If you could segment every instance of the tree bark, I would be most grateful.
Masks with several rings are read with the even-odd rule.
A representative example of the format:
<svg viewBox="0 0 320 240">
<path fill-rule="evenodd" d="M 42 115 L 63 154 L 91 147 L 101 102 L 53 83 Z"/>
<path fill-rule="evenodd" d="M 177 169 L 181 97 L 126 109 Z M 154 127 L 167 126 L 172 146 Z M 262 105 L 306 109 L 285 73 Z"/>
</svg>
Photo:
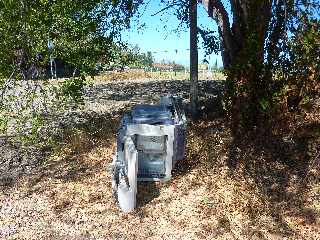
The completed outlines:
<svg viewBox="0 0 320 240">
<path fill-rule="evenodd" d="M 268 76 L 264 63 L 265 53 L 265 43 L 268 33 L 268 29 L 271 18 L 272 8 L 272 1 L 268 0 L 253 1 L 245 0 L 230 0 L 232 14 L 233 18 L 231 27 L 228 13 L 223 5 L 221 0 L 202 0 L 202 3 L 208 13 L 217 23 L 221 46 L 221 52 L 225 70 L 227 70 L 227 80 L 226 95 L 230 104 L 230 109 L 234 132 L 239 130 L 241 125 L 246 125 L 250 128 L 255 126 L 264 115 L 260 108 L 261 98 L 263 102 L 268 94 L 268 79 L 264 76 Z"/>
<path fill-rule="evenodd" d="M 222 55 L 224 67 L 225 69 L 229 67 L 230 67 L 231 64 L 235 54 L 235 46 L 234 41 L 231 30 L 230 25 L 228 14 L 220 0 L 202 0 L 202 3 L 207 11 L 210 17 L 212 17 L 216 22 L 218 26 L 219 36 L 220 36 L 221 48 Z"/>
<path fill-rule="evenodd" d="M 197 31 L 198 33 L 197 26 L 197 0 L 191 0 L 190 5 L 190 79 L 191 83 L 190 94 L 191 112 L 194 119 L 198 117 L 198 59 L 197 38 Z"/>
</svg>

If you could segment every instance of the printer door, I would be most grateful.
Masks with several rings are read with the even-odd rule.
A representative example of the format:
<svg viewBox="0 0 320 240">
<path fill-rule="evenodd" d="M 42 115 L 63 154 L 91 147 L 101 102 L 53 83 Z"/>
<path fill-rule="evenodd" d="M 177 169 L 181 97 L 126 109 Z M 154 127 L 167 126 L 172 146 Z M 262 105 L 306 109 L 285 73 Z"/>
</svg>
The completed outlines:
<svg viewBox="0 0 320 240">
<path fill-rule="evenodd" d="M 136 206 L 137 183 L 138 163 L 138 155 L 134 144 L 131 138 L 127 137 L 124 144 L 124 157 L 126 164 L 125 171 L 119 171 L 118 174 L 119 183 L 117 187 L 117 196 L 119 205 L 123 212 L 130 212 L 134 210 Z"/>
</svg>

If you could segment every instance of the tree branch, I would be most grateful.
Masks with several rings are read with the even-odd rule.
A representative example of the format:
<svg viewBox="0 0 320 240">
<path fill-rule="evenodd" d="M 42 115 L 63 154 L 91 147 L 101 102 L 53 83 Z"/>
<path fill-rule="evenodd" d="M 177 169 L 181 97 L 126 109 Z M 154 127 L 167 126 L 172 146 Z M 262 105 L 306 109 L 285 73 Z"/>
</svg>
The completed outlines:
<svg viewBox="0 0 320 240">
<path fill-rule="evenodd" d="M 175 6 L 179 6 L 181 4 L 177 3 L 173 3 L 167 6 L 155 13 L 150 16 L 155 16 L 162 12 L 167 10 Z"/>
<path fill-rule="evenodd" d="M 246 22 L 247 20 L 247 12 L 246 5 L 244 1 L 238 0 L 232 0 L 230 1 L 231 7 L 231 9 L 233 16 L 232 31 L 234 39 L 234 40 L 237 46 L 237 50 L 242 48 L 243 42 L 243 34 L 246 30 L 247 26 Z"/>
<path fill-rule="evenodd" d="M 224 63 L 224 67 L 229 67 L 230 64 L 234 56 L 234 52 L 235 52 L 234 46 L 235 46 L 233 37 L 230 26 L 229 18 L 228 14 L 220 0 L 202 0 L 202 3 L 207 11 L 210 17 L 212 17 L 216 22 L 218 26 L 219 30 L 220 37 L 222 41 L 222 49 L 224 60 L 223 58 Z"/>
<path fill-rule="evenodd" d="M 174 6 L 176 4 L 172 4 L 166 7 L 151 15 L 151 16 L 155 16 L 164 11 Z"/>
</svg>

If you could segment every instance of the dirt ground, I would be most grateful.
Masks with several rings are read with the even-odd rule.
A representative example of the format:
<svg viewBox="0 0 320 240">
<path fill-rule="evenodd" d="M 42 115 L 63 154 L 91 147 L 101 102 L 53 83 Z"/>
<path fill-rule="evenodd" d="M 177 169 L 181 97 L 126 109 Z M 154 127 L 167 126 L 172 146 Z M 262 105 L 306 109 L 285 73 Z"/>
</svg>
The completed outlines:
<svg viewBox="0 0 320 240">
<path fill-rule="evenodd" d="M 112 197 L 110 176 L 107 169 L 115 149 L 115 136 L 120 118 L 124 110 L 136 103 L 148 103 L 155 102 L 161 94 L 176 93 L 186 99 L 189 86 L 187 81 L 140 80 L 136 81 L 97 82 L 87 91 L 85 108 L 80 112 L 74 113 L 79 123 L 63 141 L 66 145 L 59 151 L 45 156 L 35 150 L 28 153 L 23 152 L 16 146 L 4 139 L 0 139 L 0 189 L 0 239 L 7 239 L 298 239 L 320 239 L 320 170 L 306 162 L 302 163 L 294 160 L 285 142 L 272 141 L 259 143 L 246 140 L 236 144 L 231 135 L 226 119 L 218 113 L 195 123 L 189 123 L 187 151 L 186 158 L 177 165 L 172 180 L 166 183 L 140 183 L 138 189 L 138 207 L 133 213 L 125 214 L 120 211 Z M 221 88 L 220 82 L 210 81 L 201 81 L 202 96 L 208 97 L 214 102 Z"/>
</svg>

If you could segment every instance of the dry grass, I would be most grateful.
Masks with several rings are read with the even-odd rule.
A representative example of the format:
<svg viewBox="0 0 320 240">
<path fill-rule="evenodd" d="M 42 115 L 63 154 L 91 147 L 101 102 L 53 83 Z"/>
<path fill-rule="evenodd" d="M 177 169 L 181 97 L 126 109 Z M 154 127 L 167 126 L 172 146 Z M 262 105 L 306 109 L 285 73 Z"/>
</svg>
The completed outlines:
<svg viewBox="0 0 320 240">
<path fill-rule="evenodd" d="M 138 70 L 136 71 L 126 71 L 122 72 L 108 71 L 101 74 L 95 77 L 95 80 L 108 81 L 128 80 L 143 79 L 148 79 L 152 77 L 146 72 L 142 70 Z"/>
<path fill-rule="evenodd" d="M 129 70 L 131 71 L 117 72 L 107 72 L 103 73 L 98 76 L 94 77 L 95 81 L 111 81 L 132 80 L 142 79 L 165 80 L 184 80 L 189 79 L 189 73 L 181 72 L 147 72 L 143 70 Z M 206 74 L 208 73 L 199 72 L 199 80 L 225 80 L 226 76 L 221 73 L 217 72 L 210 75 Z"/>
<path fill-rule="evenodd" d="M 303 186 L 299 175 L 287 163 L 276 160 L 268 149 L 258 149 L 250 140 L 236 146 L 224 119 L 200 121 L 189 125 L 187 153 L 185 160 L 179 163 L 170 182 L 166 183 L 145 183 L 139 185 L 138 208 L 132 214 L 125 214 L 120 211 L 112 198 L 110 177 L 105 169 L 108 164 L 115 149 L 115 134 L 119 118 L 112 118 L 100 125 L 106 127 L 91 129 L 85 128 L 77 130 L 77 134 L 68 138 L 64 150 L 51 159 L 38 175 L 22 177 L 15 186 L 4 190 L 1 194 L 0 236 L 4 239 L 320 239 L 320 205 L 319 170 L 314 169 Z M 242 158 L 234 161 L 235 155 Z"/>
</svg>

